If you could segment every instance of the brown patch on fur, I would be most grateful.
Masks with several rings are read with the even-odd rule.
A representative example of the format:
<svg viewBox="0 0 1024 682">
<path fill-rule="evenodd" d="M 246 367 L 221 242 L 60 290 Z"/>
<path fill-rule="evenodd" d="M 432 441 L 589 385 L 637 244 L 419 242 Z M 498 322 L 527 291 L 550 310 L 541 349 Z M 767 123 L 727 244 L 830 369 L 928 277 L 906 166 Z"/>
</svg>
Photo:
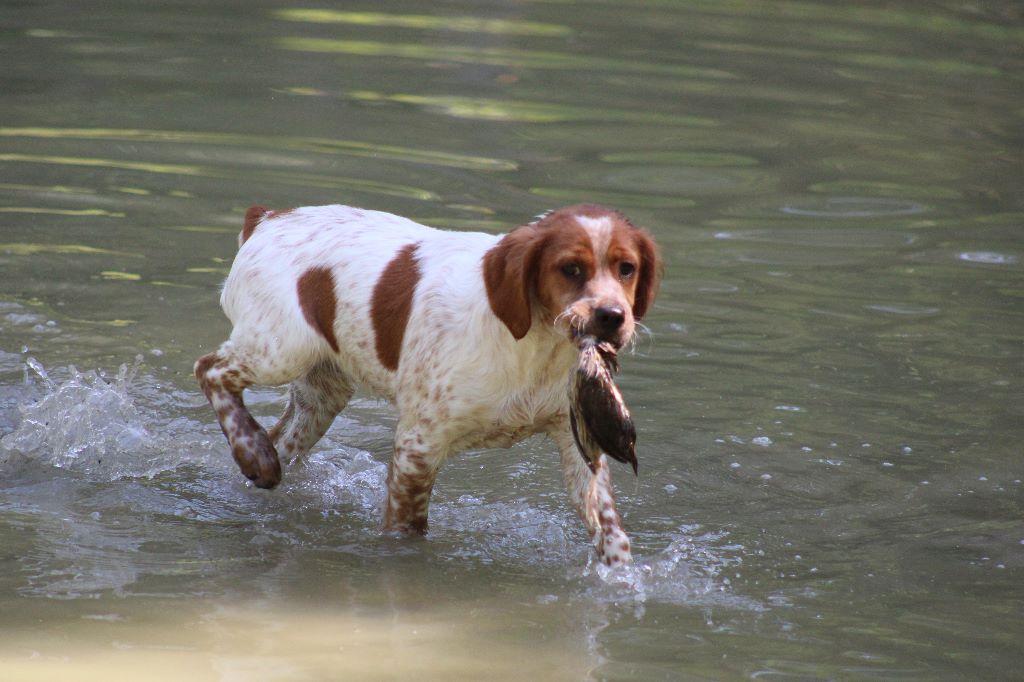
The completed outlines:
<svg viewBox="0 0 1024 682">
<path fill-rule="evenodd" d="M 428 528 L 428 509 L 436 472 L 422 453 L 405 451 L 398 447 L 388 467 L 387 486 L 388 493 L 385 508 L 384 529 L 425 534 Z M 410 463 L 413 471 L 402 471 L 398 464 L 400 459 Z"/>
<path fill-rule="evenodd" d="M 252 235 L 261 221 L 270 211 L 265 206 L 255 205 L 248 208 L 246 212 L 242 230 L 239 236 L 239 246 L 245 243 Z"/>
<path fill-rule="evenodd" d="M 546 309 L 557 314 L 583 295 L 588 282 L 595 276 L 600 265 L 595 258 L 594 249 L 590 236 L 571 217 L 554 214 L 552 218 L 544 248 L 538 259 L 538 271 L 536 283 L 536 298 Z M 572 279 L 564 274 L 563 268 L 570 265 L 579 266 L 580 276 Z"/>
<path fill-rule="evenodd" d="M 203 356 L 196 361 L 194 365 L 194 374 L 200 386 L 205 388 L 206 376 L 210 369 L 217 365 L 220 360 L 216 353 L 212 353 Z"/>
<path fill-rule="evenodd" d="M 414 292 L 421 275 L 416 254 L 418 244 L 412 243 L 402 248 L 386 266 L 374 288 L 371 301 L 371 316 L 375 337 L 375 347 L 378 359 L 385 368 L 395 372 L 398 368 L 404 334 L 411 312 Z"/>
<path fill-rule="evenodd" d="M 305 318 L 310 325 L 321 334 L 335 353 L 339 352 L 339 347 L 334 329 L 337 307 L 334 278 L 330 269 L 323 267 L 315 267 L 306 271 L 299 279 L 297 285 L 299 304 Z"/>
<path fill-rule="evenodd" d="M 260 205 L 256 205 L 247 209 L 242 230 L 239 236 L 239 246 L 245 243 L 253 234 L 260 225 L 269 220 L 285 216 L 296 210 L 292 208 L 279 211 L 270 210 Z"/>
<path fill-rule="evenodd" d="M 530 301 L 535 284 L 537 263 L 543 238 L 541 231 L 532 225 L 526 225 L 511 232 L 485 253 L 483 260 L 483 277 L 491 310 L 505 325 L 516 340 L 523 338 L 532 326 L 532 315 Z"/>
<path fill-rule="evenodd" d="M 281 481 L 281 469 L 277 452 L 266 433 L 245 407 L 242 397 L 242 392 L 247 384 L 242 376 L 246 371 L 243 365 L 233 364 L 215 352 L 201 358 L 194 364 L 194 372 L 202 390 L 213 407 L 219 423 L 230 445 L 232 454 L 242 473 L 258 487 L 273 488 Z"/>
<path fill-rule="evenodd" d="M 653 302 L 660 283 L 662 272 L 662 263 L 657 246 L 647 231 L 639 228 L 634 228 L 631 234 L 636 247 L 640 254 L 640 263 L 635 277 L 636 285 L 633 307 L 634 319 L 642 319 Z"/>
</svg>

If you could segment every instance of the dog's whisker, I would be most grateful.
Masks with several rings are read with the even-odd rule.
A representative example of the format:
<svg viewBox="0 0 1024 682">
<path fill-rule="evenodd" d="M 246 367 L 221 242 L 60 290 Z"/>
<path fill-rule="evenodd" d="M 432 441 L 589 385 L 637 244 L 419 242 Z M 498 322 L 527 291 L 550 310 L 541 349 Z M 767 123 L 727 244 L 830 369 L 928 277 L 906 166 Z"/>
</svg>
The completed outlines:
<svg viewBox="0 0 1024 682">
<path fill-rule="evenodd" d="M 555 326 L 562 322 L 567 322 L 568 330 L 575 336 L 582 336 L 585 325 L 585 319 L 570 309 L 566 309 L 557 315 L 554 320 Z"/>
<path fill-rule="evenodd" d="M 630 340 L 630 352 L 635 354 L 639 341 L 640 336 L 646 337 L 647 341 L 647 346 L 646 353 L 650 353 L 653 349 L 655 338 L 654 332 L 646 325 L 638 321 L 635 324 L 634 333 Z"/>
</svg>

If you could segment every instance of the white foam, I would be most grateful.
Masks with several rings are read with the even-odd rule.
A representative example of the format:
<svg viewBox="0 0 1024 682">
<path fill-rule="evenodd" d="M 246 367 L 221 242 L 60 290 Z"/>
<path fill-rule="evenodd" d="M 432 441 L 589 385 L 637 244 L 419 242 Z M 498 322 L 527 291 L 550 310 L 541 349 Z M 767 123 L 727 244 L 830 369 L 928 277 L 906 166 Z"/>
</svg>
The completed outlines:
<svg viewBox="0 0 1024 682">
<path fill-rule="evenodd" d="M 742 563 L 741 547 L 721 543 L 728 535 L 724 532 L 700 532 L 700 526 L 686 525 L 679 527 L 666 547 L 651 557 L 640 555 L 634 556 L 634 563 L 624 567 L 610 568 L 592 559 L 585 573 L 600 579 L 589 591 L 598 599 L 617 602 L 630 601 L 641 608 L 645 603 L 661 602 L 695 606 L 714 606 L 759 611 L 767 610 L 765 606 L 753 599 L 734 593 L 725 574 L 727 570 L 734 574 Z"/>
<path fill-rule="evenodd" d="M 115 377 L 109 378 L 95 370 L 81 372 L 72 366 L 54 373 L 67 377 L 58 381 L 34 358 L 26 359 L 26 383 L 44 392 L 39 400 L 24 402 L 18 406 L 21 418 L 15 429 L 0 440 L 0 466 L 12 467 L 25 459 L 76 472 L 92 480 L 116 480 L 122 478 L 151 477 L 194 460 L 194 452 L 203 450 L 198 443 L 180 440 L 182 433 L 201 434 L 200 424 L 180 416 L 158 419 L 153 411 L 139 409 L 130 390 L 141 365 L 141 355 L 133 365 L 122 364 Z"/>
</svg>

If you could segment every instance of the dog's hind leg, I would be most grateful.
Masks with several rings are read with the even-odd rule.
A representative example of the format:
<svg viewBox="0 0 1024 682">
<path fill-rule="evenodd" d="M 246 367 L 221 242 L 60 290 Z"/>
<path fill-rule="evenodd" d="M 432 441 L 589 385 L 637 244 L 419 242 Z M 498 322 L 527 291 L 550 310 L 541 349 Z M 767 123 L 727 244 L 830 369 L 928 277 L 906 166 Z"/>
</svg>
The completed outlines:
<svg viewBox="0 0 1024 682">
<path fill-rule="evenodd" d="M 270 439 L 279 455 L 288 463 L 305 456 L 327 431 L 337 414 L 345 407 L 353 392 L 352 384 L 333 361 L 323 360 L 290 385 L 288 405 L 282 417 L 269 432 Z"/>
<path fill-rule="evenodd" d="M 245 388 L 253 384 L 271 384 L 282 383 L 298 376 L 302 370 L 291 371 L 272 361 L 267 354 L 245 352 L 229 339 L 216 351 L 200 358 L 194 365 L 194 372 L 200 386 L 213 407 L 219 423 L 230 445 L 233 457 L 244 475 L 258 487 L 271 489 L 281 480 L 281 470 L 278 455 L 266 431 L 257 423 L 244 404 L 242 395 Z"/>
</svg>

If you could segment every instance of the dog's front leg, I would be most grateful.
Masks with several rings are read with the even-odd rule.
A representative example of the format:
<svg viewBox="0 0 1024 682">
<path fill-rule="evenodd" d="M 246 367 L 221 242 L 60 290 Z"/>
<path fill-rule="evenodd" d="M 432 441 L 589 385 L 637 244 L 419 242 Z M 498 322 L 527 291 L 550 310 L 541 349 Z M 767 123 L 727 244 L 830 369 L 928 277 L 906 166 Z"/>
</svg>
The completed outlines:
<svg viewBox="0 0 1024 682">
<path fill-rule="evenodd" d="M 567 418 L 564 424 L 548 434 L 559 447 L 564 477 L 571 501 L 582 519 L 595 547 L 599 559 L 607 565 L 612 566 L 630 563 L 632 559 L 630 540 L 623 528 L 621 518 L 616 508 L 607 457 L 602 456 L 598 462 L 595 472 L 591 472 L 574 441 Z"/>
<path fill-rule="evenodd" d="M 423 534 L 427 532 L 429 502 L 437 471 L 444 458 L 444 452 L 430 446 L 424 434 L 416 430 L 405 430 L 400 426 L 396 437 L 394 454 L 389 464 L 387 479 L 387 495 L 384 512 L 384 530 Z"/>
</svg>

